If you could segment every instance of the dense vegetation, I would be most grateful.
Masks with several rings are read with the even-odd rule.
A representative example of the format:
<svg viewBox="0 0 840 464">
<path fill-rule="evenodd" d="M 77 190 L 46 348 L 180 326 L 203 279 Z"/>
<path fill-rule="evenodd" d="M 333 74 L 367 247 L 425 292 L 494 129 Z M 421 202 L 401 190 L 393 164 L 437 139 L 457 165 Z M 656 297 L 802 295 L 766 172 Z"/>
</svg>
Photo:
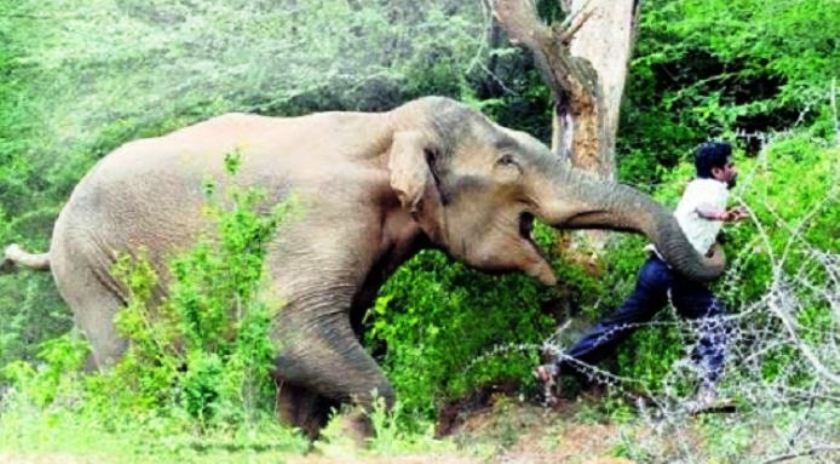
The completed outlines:
<svg viewBox="0 0 840 464">
<path fill-rule="evenodd" d="M 54 219 L 75 184 L 97 160 L 127 140 L 160 134 L 232 109 L 286 116 L 327 109 L 384 110 L 421 95 L 442 94 L 465 101 L 506 125 L 549 139 L 549 95 L 528 55 L 489 32 L 491 23 L 483 1 L 338 1 L 18 1 L 0 1 L 0 244 L 16 242 L 37 250 L 46 250 Z M 765 405 L 764 415 L 743 416 L 740 426 L 761 430 L 774 407 L 794 416 L 804 391 L 825 393 L 826 383 L 807 353 L 837 376 L 838 308 L 840 133 L 836 95 L 840 82 L 840 3 L 830 0 L 652 0 L 645 2 L 620 121 L 618 155 L 621 178 L 673 206 L 691 175 L 691 148 L 710 137 L 735 141 L 741 178 L 733 196 L 750 210 L 753 218 L 728 232 L 729 273 L 715 287 L 726 299 L 738 328 L 726 381 L 743 405 Z M 166 319 L 150 329 L 144 311 L 148 288 L 155 278 L 141 262 L 123 262 L 122 270 L 136 297 L 119 322 L 136 347 L 115 371 L 97 375 L 78 374 L 87 347 L 71 330 L 71 317 L 47 274 L 20 273 L 0 278 L 0 381 L 6 393 L 0 415 L 0 447 L 25 448 L 33 438 L 58 429 L 68 441 L 81 429 L 82 451 L 105 435 L 132 436 L 131 445 L 174 436 L 164 447 L 199 457 L 209 444 L 233 440 L 234 446 L 298 452 L 306 445 L 272 422 L 261 377 L 270 348 L 263 338 L 267 308 L 251 294 L 261 275 L 261 242 L 290 208 L 264 218 L 252 210 L 259 192 L 215 192 L 237 195 L 233 211 L 215 208 L 228 241 L 219 250 L 203 242 L 172 265 L 177 279 Z M 560 323 L 572 318 L 571 328 L 553 339 L 562 344 L 629 293 L 643 255 L 641 239 L 616 236 L 595 260 L 567 249 L 568 236 L 540 228 L 539 233 L 562 283 L 547 290 L 523 276 L 486 276 L 432 251 L 416 256 L 387 283 L 367 320 L 366 342 L 383 364 L 401 399 L 399 425 L 379 411 L 380 449 L 392 452 L 393 439 L 408 443 L 406 429 L 426 440 L 424 427 L 443 403 L 490 384 L 511 383 L 527 398 L 536 393 L 529 372 L 538 358 L 538 348 Z M 693 331 L 665 311 L 652 326 L 639 331 L 596 376 L 612 385 L 605 408 L 616 417 L 630 410 L 623 399 L 634 393 L 652 397 L 665 412 L 685 395 L 694 380 L 680 367 Z M 836 383 L 827 402 L 809 406 L 824 421 L 810 433 L 819 441 L 837 425 Z M 735 459 L 750 451 L 739 436 L 719 436 L 710 438 L 720 459 Z M 246 305 L 234 336 L 217 334 L 228 324 L 231 300 Z M 189 341 L 183 353 L 166 350 L 160 343 L 179 337 Z M 640 445 L 620 453 L 643 460 L 653 452 Z M 552 2 L 541 1 L 543 14 L 559 15 Z M 107 446 L 123 447 L 122 437 Z"/>
</svg>

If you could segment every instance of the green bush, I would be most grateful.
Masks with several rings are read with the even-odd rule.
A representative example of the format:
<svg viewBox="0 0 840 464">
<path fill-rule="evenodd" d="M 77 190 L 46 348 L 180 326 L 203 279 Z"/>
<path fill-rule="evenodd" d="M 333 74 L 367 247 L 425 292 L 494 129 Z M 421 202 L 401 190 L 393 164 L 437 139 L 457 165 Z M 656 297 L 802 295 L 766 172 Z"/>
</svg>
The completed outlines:
<svg viewBox="0 0 840 464">
<path fill-rule="evenodd" d="M 524 275 L 491 276 L 471 269 L 435 251 L 423 251 L 396 272 L 381 291 L 368 321 L 370 329 L 366 336 L 367 343 L 379 357 L 407 411 L 431 414 L 440 403 L 471 392 L 478 387 L 508 382 L 518 383 L 531 378 L 530 372 L 538 361 L 539 347 L 556 324 L 553 314 L 559 302 L 570 300 L 578 304 L 593 303 L 597 297 L 595 280 L 579 267 L 573 266 L 554 243 L 555 233 L 545 226 L 536 228 L 536 237 L 542 248 L 549 251 L 549 258 L 563 285 L 557 288 L 546 288 Z M 563 308 L 559 311 L 564 318 L 567 309 Z"/>
<path fill-rule="evenodd" d="M 831 0 L 795 0 L 772 2 L 752 0 L 654 0 L 644 4 L 626 90 L 627 99 L 622 108 L 618 144 L 619 170 L 623 179 L 642 184 L 658 183 L 669 170 L 690 155 L 694 146 L 709 138 L 721 137 L 734 139 L 738 132 L 750 134 L 742 140 L 751 155 L 760 148 L 758 134 L 789 129 L 803 122 L 809 124 L 821 118 L 821 111 L 828 106 L 832 82 L 840 65 L 840 49 L 836 42 L 840 29 L 838 23 L 821 19 L 840 15 L 840 4 Z"/>
</svg>

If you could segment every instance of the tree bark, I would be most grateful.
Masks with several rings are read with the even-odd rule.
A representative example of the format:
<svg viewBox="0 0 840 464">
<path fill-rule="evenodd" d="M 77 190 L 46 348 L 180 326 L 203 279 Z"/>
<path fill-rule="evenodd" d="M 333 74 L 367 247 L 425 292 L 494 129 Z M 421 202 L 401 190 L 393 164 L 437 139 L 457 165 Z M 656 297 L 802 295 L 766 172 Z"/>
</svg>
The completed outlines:
<svg viewBox="0 0 840 464">
<path fill-rule="evenodd" d="M 554 95 L 551 148 L 558 156 L 604 180 L 616 180 L 615 143 L 620 106 L 630 55 L 638 24 L 640 0 L 560 0 L 568 18 L 560 24 L 547 25 L 538 18 L 534 4 L 527 0 L 494 0 L 493 5 L 494 15 L 513 41 L 529 49 L 533 55 L 537 66 Z"/>
</svg>

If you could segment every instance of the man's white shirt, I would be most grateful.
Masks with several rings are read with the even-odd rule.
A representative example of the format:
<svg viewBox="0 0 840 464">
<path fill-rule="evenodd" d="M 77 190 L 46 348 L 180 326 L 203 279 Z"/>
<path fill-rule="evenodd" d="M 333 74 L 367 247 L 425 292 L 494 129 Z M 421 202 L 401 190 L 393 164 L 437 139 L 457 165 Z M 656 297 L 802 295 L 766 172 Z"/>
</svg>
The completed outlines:
<svg viewBox="0 0 840 464">
<path fill-rule="evenodd" d="M 699 215 L 698 209 L 721 211 L 725 211 L 728 198 L 728 189 L 726 183 L 714 179 L 704 178 L 699 178 L 693 180 L 688 184 L 674 213 L 680 227 L 691 244 L 699 254 L 704 255 L 711 249 L 723 224 L 723 221 L 706 219 Z M 658 253 L 651 244 L 649 248 Z"/>
<path fill-rule="evenodd" d="M 704 178 L 694 179 L 689 183 L 674 213 L 675 217 L 688 240 L 701 255 L 705 255 L 715 242 L 717 236 L 724 221 L 701 218 L 697 209 L 721 211 L 725 211 L 728 198 L 728 189 L 726 183 L 714 179 Z"/>
</svg>

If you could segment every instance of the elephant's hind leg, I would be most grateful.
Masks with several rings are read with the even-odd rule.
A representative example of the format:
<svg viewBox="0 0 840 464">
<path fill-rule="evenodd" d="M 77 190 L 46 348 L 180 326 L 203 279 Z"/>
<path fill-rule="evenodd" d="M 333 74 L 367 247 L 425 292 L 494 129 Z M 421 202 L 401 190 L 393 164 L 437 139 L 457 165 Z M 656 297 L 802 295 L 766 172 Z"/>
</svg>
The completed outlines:
<svg viewBox="0 0 840 464">
<path fill-rule="evenodd" d="M 114 318 L 116 314 L 123 306 L 122 300 L 104 286 L 88 283 L 85 292 L 75 292 L 71 298 L 64 297 L 73 309 L 75 323 L 79 327 L 91 344 L 93 360 L 100 369 L 111 365 L 119 359 L 127 347 L 127 341 L 119 335 L 114 324 Z"/>
<path fill-rule="evenodd" d="M 117 285 L 106 271 L 98 274 L 95 267 L 81 259 L 67 259 L 64 248 L 54 247 L 51 253 L 53 257 L 52 270 L 60 293 L 73 312 L 75 323 L 91 344 L 93 360 L 93 364 L 100 368 L 106 367 L 116 362 L 126 349 L 128 343 L 118 333 L 114 324 L 114 317 L 125 303 Z"/>
</svg>

